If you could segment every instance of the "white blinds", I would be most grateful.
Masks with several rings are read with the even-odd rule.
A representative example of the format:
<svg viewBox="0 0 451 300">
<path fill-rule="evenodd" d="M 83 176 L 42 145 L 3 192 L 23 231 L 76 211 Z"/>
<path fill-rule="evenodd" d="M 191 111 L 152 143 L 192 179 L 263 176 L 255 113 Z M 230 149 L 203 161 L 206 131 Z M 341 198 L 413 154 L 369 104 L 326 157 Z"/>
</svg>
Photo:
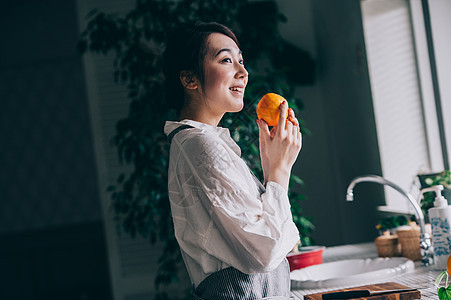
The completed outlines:
<svg viewBox="0 0 451 300">
<path fill-rule="evenodd" d="M 417 192 L 412 186 L 416 175 L 421 172 L 429 171 L 430 165 L 422 103 L 421 92 L 419 85 L 418 75 L 408 1 L 404 0 L 365 0 L 361 2 L 365 40 L 376 123 L 383 176 L 399 185 L 404 189 L 411 192 L 416 198 Z M 390 211 L 412 212 L 406 200 L 395 191 L 386 187 L 386 203 Z"/>
</svg>

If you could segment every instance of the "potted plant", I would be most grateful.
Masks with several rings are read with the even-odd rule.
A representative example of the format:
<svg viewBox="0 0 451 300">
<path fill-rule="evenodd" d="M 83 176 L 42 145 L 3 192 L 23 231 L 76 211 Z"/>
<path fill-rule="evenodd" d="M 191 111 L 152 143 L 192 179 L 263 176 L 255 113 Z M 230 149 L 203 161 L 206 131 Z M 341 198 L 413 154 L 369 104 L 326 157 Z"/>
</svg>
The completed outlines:
<svg viewBox="0 0 451 300">
<path fill-rule="evenodd" d="M 399 215 L 395 216 L 391 216 L 383 218 L 382 218 L 376 226 L 376 228 L 378 231 L 379 235 L 383 235 L 385 233 L 384 232 L 388 231 L 392 234 L 396 234 L 396 229 L 402 226 L 405 226 L 409 224 L 409 219 L 404 215 Z"/>
<path fill-rule="evenodd" d="M 420 183 L 420 188 L 422 189 L 437 185 L 441 185 L 445 188 L 443 189 L 442 194 L 448 201 L 449 204 L 451 200 L 451 170 L 445 170 L 439 173 L 419 174 L 418 176 Z M 428 217 L 428 210 L 433 207 L 436 196 L 434 192 L 425 192 L 421 201 L 421 207 L 425 217 Z"/>
</svg>

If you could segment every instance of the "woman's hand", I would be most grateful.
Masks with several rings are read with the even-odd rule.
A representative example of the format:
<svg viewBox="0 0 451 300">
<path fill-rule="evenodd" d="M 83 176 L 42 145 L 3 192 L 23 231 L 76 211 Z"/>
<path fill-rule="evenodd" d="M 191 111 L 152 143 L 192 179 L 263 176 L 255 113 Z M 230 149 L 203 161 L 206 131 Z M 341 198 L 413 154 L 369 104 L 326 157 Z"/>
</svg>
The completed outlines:
<svg viewBox="0 0 451 300">
<path fill-rule="evenodd" d="M 281 105 L 279 117 L 279 123 L 270 130 L 266 122 L 260 119 L 257 121 L 259 128 L 259 136 L 261 160 L 265 183 L 269 181 L 277 182 L 288 190 L 288 186 L 291 169 L 298 155 L 302 145 L 302 136 L 300 132 L 299 123 L 295 117 L 292 109 L 288 109 L 288 120 L 286 110 L 287 103 L 285 100 Z"/>
</svg>

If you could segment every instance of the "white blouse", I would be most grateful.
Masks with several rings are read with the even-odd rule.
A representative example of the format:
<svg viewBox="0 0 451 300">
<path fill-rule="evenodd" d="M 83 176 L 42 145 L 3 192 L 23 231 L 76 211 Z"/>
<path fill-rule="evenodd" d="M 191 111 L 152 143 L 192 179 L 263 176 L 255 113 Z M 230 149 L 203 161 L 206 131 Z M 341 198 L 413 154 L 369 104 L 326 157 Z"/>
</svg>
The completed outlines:
<svg viewBox="0 0 451 300">
<path fill-rule="evenodd" d="M 191 279 L 196 287 L 204 279 L 212 273 L 231 266 L 244 273 L 262 273 L 275 269 L 299 240 L 299 233 L 292 219 L 287 191 L 276 182 L 267 182 L 266 189 L 252 173 L 242 158 L 240 148 L 231 137 L 228 129 L 189 120 L 178 122 L 166 122 L 164 130 L 167 135 L 181 125 L 186 124 L 196 127 L 183 130 L 174 136 L 171 144 L 168 174 L 168 188 L 176 238 L 179 244 L 184 261 Z"/>
</svg>

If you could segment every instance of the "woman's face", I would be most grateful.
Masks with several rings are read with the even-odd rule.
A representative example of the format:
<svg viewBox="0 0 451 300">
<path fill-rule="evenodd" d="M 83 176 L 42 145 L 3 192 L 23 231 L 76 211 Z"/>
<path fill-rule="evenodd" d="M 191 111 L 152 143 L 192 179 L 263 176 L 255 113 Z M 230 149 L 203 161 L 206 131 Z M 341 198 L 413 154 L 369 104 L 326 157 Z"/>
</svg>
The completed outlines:
<svg viewBox="0 0 451 300">
<path fill-rule="evenodd" d="M 212 114 L 222 115 L 227 112 L 236 112 L 241 110 L 244 104 L 243 101 L 244 91 L 248 81 L 248 73 L 244 66 L 242 54 L 235 42 L 227 36 L 219 33 L 211 33 L 207 40 L 207 52 L 204 59 L 204 81 L 200 89 L 200 94 L 204 102 L 208 107 Z"/>
</svg>

